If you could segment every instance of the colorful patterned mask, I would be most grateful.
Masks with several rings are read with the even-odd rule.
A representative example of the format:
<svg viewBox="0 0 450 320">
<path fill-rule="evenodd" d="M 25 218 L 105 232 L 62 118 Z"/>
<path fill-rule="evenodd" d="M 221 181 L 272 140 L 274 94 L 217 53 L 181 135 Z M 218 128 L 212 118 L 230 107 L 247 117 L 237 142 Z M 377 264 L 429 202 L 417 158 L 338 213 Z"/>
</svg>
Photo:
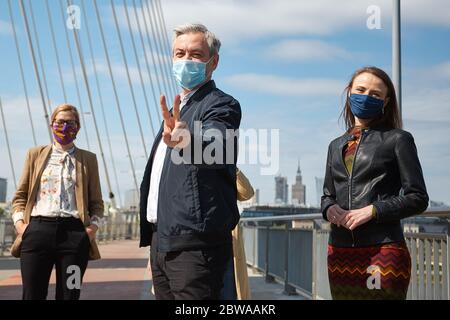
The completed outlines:
<svg viewBox="0 0 450 320">
<path fill-rule="evenodd" d="M 75 140 L 78 132 L 79 131 L 79 127 L 76 123 L 75 125 L 66 123 L 65 121 L 62 126 L 55 123 L 52 125 L 52 129 L 53 135 L 57 142 L 61 144 L 61 145 L 65 145 L 69 144 Z"/>
</svg>

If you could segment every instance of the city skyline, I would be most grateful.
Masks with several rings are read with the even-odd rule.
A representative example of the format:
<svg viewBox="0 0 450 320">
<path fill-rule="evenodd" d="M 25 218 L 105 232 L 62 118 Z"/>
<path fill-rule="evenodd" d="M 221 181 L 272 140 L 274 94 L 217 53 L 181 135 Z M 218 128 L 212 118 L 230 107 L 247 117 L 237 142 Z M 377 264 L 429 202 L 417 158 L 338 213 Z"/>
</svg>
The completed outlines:
<svg viewBox="0 0 450 320">
<path fill-rule="evenodd" d="M 240 102 L 243 112 L 241 129 L 279 129 L 279 154 L 282 160 L 277 174 L 265 176 L 258 172 L 262 164 L 241 164 L 240 168 L 260 191 L 260 203 L 270 203 L 274 200 L 273 178 L 279 173 L 295 172 L 299 150 L 302 155 L 303 182 L 309 190 L 314 190 L 315 178 L 324 176 L 327 148 L 330 141 L 345 132 L 339 117 L 343 103 L 342 93 L 349 78 L 354 70 L 365 65 L 376 65 L 391 74 L 391 1 L 350 1 L 338 6 L 324 0 L 308 3 L 301 1 L 251 1 L 237 5 L 234 1 L 224 1 L 221 5 L 202 0 L 186 3 L 180 0 L 162 1 L 169 39 L 174 26 L 197 20 L 208 26 L 222 41 L 219 66 L 213 77 L 220 89 L 231 94 Z M 415 139 L 430 198 L 438 202 L 450 203 L 450 173 L 446 165 L 450 160 L 450 108 L 450 42 L 441 40 L 449 37 L 450 21 L 446 12 L 450 12 L 450 2 L 441 0 L 423 1 L 402 1 L 402 30 L 403 118 L 406 130 L 411 132 Z M 13 161 L 18 180 L 25 158 L 26 150 L 34 145 L 27 117 L 26 104 L 20 82 L 17 57 L 15 53 L 7 2 L 0 2 L 0 49 L 2 53 L 0 87 L 11 144 Z M 142 176 L 147 160 L 141 145 L 135 117 L 116 33 L 109 31 L 106 37 L 110 45 L 112 68 L 117 78 L 119 98 L 123 103 L 132 156 L 138 181 Z M 14 3 L 13 10 L 29 88 L 32 116 L 36 127 L 37 145 L 46 144 L 49 138 L 27 45 L 23 24 L 17 3 Z M 44 7 L 35 2 L 35 17 L 41 38 L 44 63 L 48 76 L 48 89 L 53 107 L 63 101 L 51 39 L 49 35 L 48 20 Z M 107 121 L 112 124 L 111 141 L 118 172 L 122 199 L 133 184 L 117 113 L 111 106 L 107 111 Z M 72 78 L 69 58 L 59 8 L 49 8 L 55 17 L 56 39 L 61 45 L 60 54 L 63 74 L 66 80 L 68 101 L 77 104 L 75 82 Z M 100 40 L 93 43 L 93 53 L 99 72 L 100 87 L 104 92 L 105 105 L 114 106 L 108 75 L 107 67 Z M 3 124 L 1 125 L 0 138 L 3 155 L 0 159 L 0 176 L 8 178 L 8 200 L 12 195 L 12 176 L 4 142 Z M 76 142 L 79 147 L 87 148 L 85 136 L 95 137 L 92 115 L 85 113 L 86 121 Z M 99 5 L 105 29 L 116 30 L 109 1 L 99 0 Z M 378 29 L 367 29 L 368 6 L 379 6 L 382 26 Z M 123 32 L 126 48 L 132 48 L 124 16 L 123 5 L 116 1 L 120 28 Z M 75 67 L 84 107 L 89 104 L 81 80 L 81 70 L 78 63 Z M 127 54 L 135 84 L 140 82 L 131 49 Z M 99 39 L 94 14 L 90 9 L 86 14 L 95 39 Z M 267 12 L 275 12 L 278 19 L 269 24 L 261 24 L 260 19 Z M 306 202 L 314 204 L 318 203 L 317 192 L 307 192 Z M 264 148 L 258 143 L 240 151 L 240 155 Z M 81 22 L 82 47 L 87 51 L 86 29 Z M 148 131 L 145 138 L 148 149 L 152 142 L 148 122 L 143 128 Z M 236 23 L 231 26 L 222 13 L 226 12 L 236 18 Z M 103 198 L 108 199 L 104 175 L 101 169 Z M 136 98 L 139 105 L 144 105 L 144 98 L 138 93 Z M 97 143 L 92 141 L 92 150 L 99 155 Z M 162 55 L 169 64 L 171 58 L 167 53 Z M 92 69 L 88 68 L 90 81 L 92 81 Z M 109 154 L 105 152 L 108 164 L 111 160 Z M 96 97 L 94 107 L 99 108 Z M 158 126 L 155 113 L 154 126 Z M 102 125 L 100 131 L 104 137 L 104 130 Z M 87 59 L 88 66 L 93 62 Z"/>
</svg>

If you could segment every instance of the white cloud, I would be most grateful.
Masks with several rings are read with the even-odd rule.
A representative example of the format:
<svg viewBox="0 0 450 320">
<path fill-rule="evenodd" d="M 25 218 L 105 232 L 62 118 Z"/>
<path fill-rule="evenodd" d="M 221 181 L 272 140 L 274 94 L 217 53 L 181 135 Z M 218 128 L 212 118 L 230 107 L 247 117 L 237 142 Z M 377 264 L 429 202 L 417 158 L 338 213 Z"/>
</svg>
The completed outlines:
<svg viewBox="0 0 450 320">
<path fill-rule="evenodd" d="M 450 89 L 443 89 L 426 87 L 418 85 L 413 87 L 404 94 L 403 105 L 403 117 L 408 120 L 425 121 L 443 121 L 450 122 Z"/>
<path fill-rule="evenodd" d="M 436 120 L 437 118 L 432 121 L 422 120 L 415 120 L 405 119 L 405 129 L 409 131 L 413 134 L 418 151 L 419 156 L 423 170 L 425 180 L 431 200 L 443 201 L 450 205 L 450 198 L 448 192 L 450 188 L 450 183 L 448 165 L 450 161 L 450 154 L 449 150 L 450 140 L 450 120 L 447 116 L 446 121 Z"/>
<path fill-rule="evenodd" d="M 257 39 L 263 36 L 322 35 L 328 35 L 349 28 L 357 28 L 364 29 L 369 15 L 367 8 L 374 5 L 380 8 L 382 28 L 390 28 L 392 1 L 388 0 L 348 0 L 339 2 L 330 0 L 302 1 L 282 0 L 249 0 L 245 1 L 233 0 L 193 0 L 188 2 L 181 0 L 164 0 L 161 4 L 167 27 L 170 42 L 174 26 L 190 22 L 199 22 L 205 24 L 222 39 L 229 43 L 237 43 L 246 39 Z M 450 26 L 448 15 L 450 11 L 450 3 L 446 0 L 409 0 L 402 2 L 402 18 L 404 22 L 423 25 Z M 117 5 L 116 10 L 120 26 L 128 28 L 123 5 Z M 131 27 L 137 37 L 138 27 L 135 17 L 134 7 L 129 4 L 128 9 Z M 141 30 L 146 34 L 141 8 L 138 1 L 137 11 Z M 144 11 L 148 24 L 150 37 L 152 37 L 150 18 L 146 6 Z M 113 22 L 112 13 L 110 13 L 110 22 Z"/>
<path fill-rule="evenodd" d="M 450 61 L 447 61 L 431 68 L 428 73 L 431 78 L 438 79 L 449 79 L 450 81 Z"/>
<path fill-rule="evenodd" d="M 12 35 L 12 30 L 11 25 L 7 22 L 0 20 L 0 35 Z"/>
<path fill-rule="evenodd" d="M 410 83 L 415 85 L 420 88 L 420 87 L 424 87 L 424 83 L 425 84 L 433 83 L 437 87 L 441 86 L 442 83 L 448 87 L 447 81 L 450 80 L 450 60 L 444 61 L 438 64 L 432 65 L 428 65 L 421 67 L 416 67 L 405 69 L 403 77 L 408 79 Z"/>
<path fill-rule="evenodd" d="M 28 111 L 26 107 L 26 102 L 24 98 L 16 97 L 12 97 L 4 93 L 0 93 L 2 98 L 2 102 L 11 151 L 16 178 L 16 182 L 20 177 L 22 167 L 25 159 L 26 151 L 29 147 L 33 146 L 33 141 L 31 128 Z M 43 112 L 41 100 L 36 98 L 30 98 L 30 104 L 31 114 L 33 120 L 38 144 L 45 144 L 49 142 L 49 137 Z M 0 143 L 1 147 L 0 160 L 0 176 L 8 179 L 8 196 L 12 194 L 14 186 L 13 178 L 8 155 L 6 151 L 6 147 L 3 123 L 0 121 Z"/>
<path fill-rule="evenodd" d="M 4 111 L 6 124 L 11 140 L 19 139 L 20 142 L 30 141 L 32 143 L 31 127 L 25 98 L 21 97 L 12 97 L 9 95 L 0 93 Z M 30 104 L 31 115 L 36 133 L 36 137 L 43 136 L 45 137 L 40 142 L 38 138 L 38 143 L 44 143 L 48 142 L 47 123 L 45 120 L 43 108 L 41 99 L 34 97 L 29 98 Z M 4 125 L 0 124 L 1 131 Z"/>
<path fill-rule="evenodd" d="M 114 78 L 116 82 L 120 82 L 122 84 L 128 85 L 128 81 L 127 70 L 123 62 L 112 62 L 111 67 Z M 149 75 L 144 59 L 141 63 L 141 72 L 144 83 L 148 83 L 149 78 L 153 84 L 158 81 L 162 83 L 164 75 L 160 75 L 160 71 L 155 69 L 153 65 L 149 66 L 152 73 Z M 133 63 L 135 60 L 128 60 L 128 72 L 129 72 L 132 84 L 136 87 L 135 90 L 141 86 L 139 70 L 137 64 Z M 97 72 L 100 77 L 105 77 L 106 81 L 110 82 L 110 75 L 108 65 L 106 61 L 107 60 L 95 59 Z M 63 76 L 67 84 L 73 84 L 74 80 L 72 68 L 68 67 L 63 70 Z M 85 60 L 87 77 L 94 77 L 94 66 L 91 60 Z M 75 70 L 79 83 L 83 83 L 83 73 L 81 67 L 77 66 Z M 90 84 L 93 85 L 94 81 Z"/>
<path fill-rule="evenodd" d="M 230 41 L 245 39 L 254 39 L 262 36 L 304 34 L 328 34 L 348 24 L 352 24 L 359 20 L 365 23 L 361 18 L 366 15 L 366 8 L 362 1 L 345 1 L 338 5 L 334 2 L 322 0 L 316 1 L 275 1 L 267 0 L 237 1 L 232 0 L 228 1 L 195 0 L 188 2 L 177 0 L 162 1 L 165 17 L 170 30 L 177 25 L 189 22 L 202 22 L 220 37 Z"/>
<path fill-rule="evenodd" d="M 449 17 L 450 11 L 450 2 L 446 0 L 431 0 L 427 1 L 419 0 L 410 0 L 406 1 L 402 1 L 402 17 L 404 23 L 411 23 L 424 25 L 428 25 L 450 27 L 450 21 Z"/>
<path fill-rule="evenodd" d="M 280 59 L 284 61 L 313 60 L 327 60 L 347 58 L 351 57 L 351 53 L 339 47 L 320 40 L 304 40 L 299 39 L 297 40 L 286 40 L 276 43 L 268 48 L 266 52 L 266 56 L 271 58 Z"/>
<path fill-rule="evenodd" d="M 130 26 L 135 38 L 136 45 L 141 46 L 141 41 L 140 36 L 142 33 L 144 44 L 148 49 L 149 42 L 147 41 L 151 39 L 150 44 L 154 50 L 161 48 L 163 52 L 170 52 L 170 43 L 167 42 L 165 37 L 157 30 L 152 29 L 152 26 L 155 26 L 157 22 L 154 22 L 155 19 L 149 15 L 146 5 L 144 8 L 145 21 L 142 14 L 142 7 L 138 6 L 136 7 L 139 24 L 137 23 L 134 6 L 126 6 L 128 12 L 129 24 L 128 23 L 124 6 L 117 5 L 115 7 L 119 26 L 123 37 L 129 37 L 129 26 Z M 114 19 L 111 12 L 110 23 L 115 25 Z M 146 28 L 145 20 L 148 23 Z M 159 41 L 157 45 L 155 41 Z M 159 42 L 160 39 L 163 43 Z M 171 38 L 169 37 L 169 42 Z"/>
<path fill-rule="evenodd" d="M 332 95 L 340 95 L 345 85 L 343 81 L 334 79 L 320 78 L 303 79 L 283 77 L 275 75 L 265 74 L 247 73 L 249 74 L 239 74 L 225 78 L 226 83 L 237 88 L 268 94 L 294 96 Z"/>
<path fill-rule="evenodd" d="M 273 36 L 312 35 L 329 35 L 345 29 L 354 28 L 362 30 L 366 27 L 366 22 L 369 15 L 366 11 L 369 6 L 376 5 L 380 7 L 382 28 L 390 29 L 392 1 L 386 0 L 351 0 L 343 1 L 319 0 L 314 1 L 270 0 L 250 0 L 246 1 L 230 0 L 193 0 L 188 2 L 181 0 L 167 0 L 161 2 L 169 31 L 177 25 L 189 22 L 200 22 L 206 25 L 222 39 L 229 43 L 250 39 Z M 404 23 L 446 26 L 450 26 L 448 15 L 450 11 L 450 2 L 445 0 L 409 0 L 402 2 L 402 16 Z"/>
</svg>

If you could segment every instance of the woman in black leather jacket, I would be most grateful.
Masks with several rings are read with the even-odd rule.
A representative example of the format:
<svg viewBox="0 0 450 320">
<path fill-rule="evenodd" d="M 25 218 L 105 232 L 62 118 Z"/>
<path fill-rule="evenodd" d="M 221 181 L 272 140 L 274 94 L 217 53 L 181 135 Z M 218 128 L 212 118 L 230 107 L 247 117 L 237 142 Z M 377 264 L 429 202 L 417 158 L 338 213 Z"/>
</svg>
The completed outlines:
<svg viewBox="0 0 450 320">
<path fill-rule="evenodd" d="M 328 251 L 328 268 L 330 287 L 333 299 L 405 299 L 411 275 L 411 258 L 404 239 L 400 219 L 424 212 L 428 205 L 428 197 L 414 140 L 411 134 L 401 129 L 402 125 L 393 84 L 388 75 L 382 70 L 375 67 L 365 67 L 355 72 L 346 88 L 347 97 L 343 113 L 347 129 L 346 133 L 331 142 L 329 146 L 321 208 L 324 218 L 331 223 L 331 228 Z"/>
</svg>

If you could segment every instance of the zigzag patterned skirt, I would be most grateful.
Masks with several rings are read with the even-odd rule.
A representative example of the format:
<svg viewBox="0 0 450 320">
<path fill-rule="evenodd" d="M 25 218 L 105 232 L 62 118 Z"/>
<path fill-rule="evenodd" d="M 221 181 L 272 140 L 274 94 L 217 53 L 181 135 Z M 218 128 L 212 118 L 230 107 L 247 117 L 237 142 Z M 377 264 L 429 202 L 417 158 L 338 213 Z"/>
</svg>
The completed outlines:
<svg viewBox="0 0 450 320">
<path fill-rule="evenodd" d="M 331 293 L 334 300 L 351 299 L 380 299 L 384 300 L 395 299 L 406 299 L 407 292 L 411 274 L 411 258 L 407 247 L 404 242 L 365 247 L 341 248 L 328 245 L 328 271 Z"/>
</svg>

